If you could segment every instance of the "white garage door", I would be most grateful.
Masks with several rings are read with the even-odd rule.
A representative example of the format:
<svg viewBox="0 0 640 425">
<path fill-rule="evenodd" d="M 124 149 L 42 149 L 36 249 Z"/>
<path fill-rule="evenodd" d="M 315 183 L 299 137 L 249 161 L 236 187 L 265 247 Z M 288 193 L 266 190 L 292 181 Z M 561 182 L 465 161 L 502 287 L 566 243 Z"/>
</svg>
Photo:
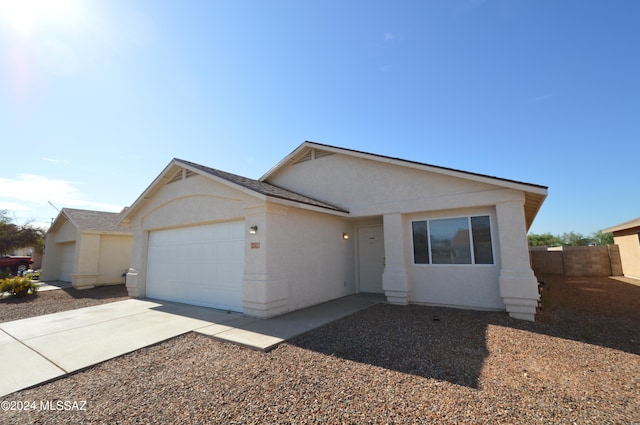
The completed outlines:
<svg viewBox="0 0 640 425">
<path fill-rule="evenodd" d="M 223 223 L 164 230 L 150 232 L 147 265 L 147 297 L 228 310 L 242 312 L 242 284 L 244 269 L 244 222 Z"/>
<path fill-rule="evenodd" d="M 66 282 L 72 282 L 72 277 L 74 268 L 75 250 L 75 242 L 61 244 L 60 248 L 61 252 L 61 256 L 60 273 L 59 280 Z"/>
</svg>

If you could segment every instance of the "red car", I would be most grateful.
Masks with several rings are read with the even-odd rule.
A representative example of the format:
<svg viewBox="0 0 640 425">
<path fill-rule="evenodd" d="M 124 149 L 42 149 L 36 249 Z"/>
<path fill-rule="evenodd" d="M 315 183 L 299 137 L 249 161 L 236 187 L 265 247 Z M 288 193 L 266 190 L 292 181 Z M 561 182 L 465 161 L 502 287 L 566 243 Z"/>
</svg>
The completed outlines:
<svg viewBox="0 0 640 425">
<path fill-rule="evenodd" d="M 2 256 L 0 259 L 0 271 L 8 268 L 15 273 L 22 272 L 30 268 L 30 266 L 33 262 L 33 258 L 26 256 Z"/>
</svg>

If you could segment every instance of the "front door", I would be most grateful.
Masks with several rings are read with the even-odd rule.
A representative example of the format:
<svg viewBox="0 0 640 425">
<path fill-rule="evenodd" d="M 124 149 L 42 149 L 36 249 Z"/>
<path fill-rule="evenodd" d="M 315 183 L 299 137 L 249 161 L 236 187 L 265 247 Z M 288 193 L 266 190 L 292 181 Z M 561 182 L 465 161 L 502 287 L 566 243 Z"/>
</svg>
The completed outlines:
<svg viewBox="0 0 640 425">
<path fill-rule="evenodd" d="M 376 293 L 383 293 L 382 282 L 382 276 L 385 264 L 383 226 L 370 226 L 366 227 L 362 227 L 358 229 L 358 255 L 359 277 L 359 292 Z"/>
</svg>

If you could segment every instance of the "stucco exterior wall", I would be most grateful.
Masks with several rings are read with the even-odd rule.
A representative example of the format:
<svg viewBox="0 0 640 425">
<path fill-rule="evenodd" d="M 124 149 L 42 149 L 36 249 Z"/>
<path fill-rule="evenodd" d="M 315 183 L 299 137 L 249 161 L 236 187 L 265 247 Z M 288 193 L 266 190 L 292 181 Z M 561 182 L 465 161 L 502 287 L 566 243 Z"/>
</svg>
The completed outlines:
<svg viewBox="0 0 640 425">
<path fill-rule="evenodd" d="M 333 204 L 347 209 L 352 217 L 377 216 L 388 213 L 446 209 L 491 204 L 485 196 L 500 190 L 496 186 L 438 174 L 392 164 L 387 164 L 349 156 L 335 154 L 292 165 L 270 177 L 269 182 Z"/>
<path fill-rule="evenodd" d="M 42 262 L 42 269 L 40 279 L 43 281 L 53 281 L 61 279 L 61 272 L 63 244 L 75 243 L 80 234 L 77 228 L 67 220 L 63 220 L 59 228 L 51 230 L 46 234 L 45 241 L 45 247 Z"/>
<path fill-rule="evenodd" d="M 100 242 L 100 250 L 97 273 L 98 275 L 97 284 L 101 285 L 118 284 L 126 283 L 123 275 L 127 270 L 130 264 L 131 259 L 132 243 L 133 236 L 127 235 L 102 235 Z"/>
<path fill-rule="evenodd" d="M 146 289 L 147 250 L 150 232 L 155 230 L 239 220 L 245 224 L 244 273 L 242 283 L 243 312 L 249 316 L 270 317 L 357 292 L 357 226 L 383 223 L 384 271 L 381 276 L 382 288 L 390 303 L 403 304 L 410 302 L 482 309 L 505 309 L 514 317 L 533 321 L 538 297 L 537 282 L 531 269 L 527 247 L 525 215 L 525 191 L 492 183 L 491 179 L 481 180 L 426 171 L 410 164 L 406 166 L 341 154 L 333 154 L 281 168 L 267 179 L 270 183 L 346 209 L 350 213 L 332 212 L 286 200 L 266 197 L 257 192 L 204 175 L 183 173 L 181 180 L 171 181 L 165 176 L 177 176 L 173 169 L 166 170 L 143 195 L 125 217 L 133 233 L 131 268 L 126 281 L 130 295 L 144 297 Z M 494 265 L 418 265 L 413 263 L 412 220 L 465 217 L 474 215 L 490 215 Z M 253 225 L 259 230 L 254 234 L 248 231 Z M 351 235 L 347 241 L 343 237 L 343 233 Z"/>
<path fill-rule="evenodd" d="M 622 265 L 622 271 L 625 276 L 640 279 L 640 238 L 639 229 L 632 229 L 634 230 L 625 232 L 623 231 L 614 233 L 614 241 L 619 247 L 620 257 Z"/>
<path fill-rule="evenodd" d="M 404 217 L 404 231 L 409 242 L 405 245 L 408 276 L 411 292 L 410 301 L 415 303 L 441 305 L 456 307 L 469 307 L 479 309 L 504 310 L 505 306 L 500 294 L 499 281 L 500 267 L 500 246 L 495 228 L 496 224 L 495 208 L 484 207 L 480 208 L 433 211 L 411 214 Z M 491 222 L 494 264 L 490 265 L 449 265 L 427 264 L 414 264 L 412 248 L 412 221 L 419 220 L 474 216 L 476 215 L 489 215 Z"/>
<path fill-rule="evenodd" d="M 186 179 L 162 185 L 155 190 L 134 214 L 130 216 L 127 224 L 133 233 L 133 242 L 130 266 L 131 270 L 126 279 L 127 288 L 130 295 L 136 297 L 146 297 L 146 278 L 147 256 L 149 233 L 154 230 L 177 227 L 181 227 L 244 219 L 244 209 L 251 206 L 260 205 L 263 201 L 222 184 L 198 175 L 195 175 Z"/>
<path fill-rule="evenodd" d="M 355 293 L 355 267 L 354 250 L 355 236 L 353 227 L 343 218 L 290 208 L 287 215 L 281 218 L 282 231 L 277 233 L 271 243 L 276 243 L 283 265 L 288 272 L 289 288 L 288 310 L 294 310 Z M 343 233 L 349 234 L 351 239 L 343 240 Z"/>
<path fill-rule="evenodd" d="M 268 178 L 269 182 L 348 209 L 352 218 L 383 216 L 386 267 L 383 276 L 383 287 L 388 300 L 393 303 L 404 304 L 411 302 L 489 309 L 506 309 L 511 316 L 527 320 L 534 320 L 538 297 L 537 282 L 530 266 L 527 244 L 524 208 L 525 198 L 522 191 L 443 174 L 427 172 L 419 169 L 344 155 L 335 154 L 286 166 Z M 474 211 L 488 212 L 492 220 L 492 231 L 495 264 L 491 266 L 412 265 L 412 242 L 410 223 L 412 217 L 443 217 L 469 214 Z"/>
<path fill-rule="evenodd" d="M 71 277 L 71 281 L 74 288 L 81 289 L 91 288 L 99 285 L 124 283 L 125 281 L 122 275 L 130 265 L 131 259 L 132 241 L 133 237 L 129 235 L 110 234 L 95 232 L 82 232 L 67 219 L 61 221 L 59 227 L 48 232 L 46 237 L 45 254 L 43 259 L 42 280 L 62 280 L 63 251 L 65 246 L 74 245 L 73 273 Z"/>
<path fill-rule="evenodd" d="M 130 266 L 135 270 L 127 276 L 127 287 L 131 296 L 146 296 L 146 261 L 149 233 L 154 230 L 236 220 L 244 220 L 246 229 L 245 254 L 245 266 L 243 282 L 243 301 L 245 315 L 268 317 L 338 298 L 355 292 L 353 239 L 343 240 L 343 233 L 353 233 L 353 226 L 343 218 L 288 206 L 272 204 L 201 176 L 194 177 L 164 185 L 157 190 L 136 213 L 131 215 L 129 225 L 133 233 L 133 248 Z M 249 234 L 249 228 L 254 225 L 259 228 L 256 234 Z"/>
</svg>

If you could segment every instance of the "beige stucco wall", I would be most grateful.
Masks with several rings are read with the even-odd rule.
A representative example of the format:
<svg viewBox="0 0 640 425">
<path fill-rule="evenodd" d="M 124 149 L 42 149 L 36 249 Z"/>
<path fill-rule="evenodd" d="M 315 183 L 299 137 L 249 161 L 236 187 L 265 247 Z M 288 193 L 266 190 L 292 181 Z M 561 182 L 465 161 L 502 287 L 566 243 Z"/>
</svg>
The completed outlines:
<svg viewBox="0 0 640 425">
<path fill-rule="evenodd" d="M 492 309 L 505 309 L 514 317 L 533 321 L 538 298 L 537 281 L 530 267 L 524 216 L 524 191 L 412 168 L 345 155 L 335 154 L 284 167 L 268 178 L 269 182 L 348 209 L 352 218 L 383 216 L 386 266 L 383 278 L 383 286 L 388 299 L 401 305 L 409 302 Z M 492 225 L 495 266 L 412 265 L 412 240 L 410 228 L 410 219 L 465 216 L 476 212 L 490 213 Z"/>
<path fill-rule="evenodd" d="M 524 216 L 524 191 L 399 166 L 340 155 L 332 155 L 283 168 L 268 182 L 349 209 L 349 216 L 334 214 L 286 201 L 271 199 L 244 189 L 198 175 L 168 184 L 160 179 L 126 217 L 134 236 L 130 272 L 127 276 L 127 287 L 131 296 L 146 296 L 146 260 L 149 234 L 152 230 L 237 220 L 244 221 L 246 230 L 243 302 L 245 315 L 269 317 L 357 292 L 356 228 L 363 223 L 383 223 L 385 263 L 382 286 L 389 301 L 400 304 L 411 302 L 486 309 L 505 309 L 514 317 L 533 320 L 538 297 L 537 282 L 530 267 Z M 413 265 L 411 219 L 458 217 L 488 213 L 491 220 L 495 264 L 473 266 Z M 257 235 L 248 234 L 251 225 L 259 226 Z M 351 235 L 349 241 L 342 238 L 343 232 Z"/>
<path fill-rule="evenodd" d="M 417 220 L 463 217 L 478 215 L 489 215 L 491 221 L 494 256 L 494 265 L 455 265 L 413 264 L 412 243 L 405 244 L 408 276 L 412 287 L 410 302 L 461 307 L 470 307 L 480 309 L 489 309 L 504 310 L 505 306 L 500 294 L 500 290 L 498 282 L 500 271 L 500 246 L 495 228 L 496 224 L 495 208 L 487 207 L 425 212 L 406 215 L 404 219 L 404 229 L 408 241 L 412 241 L 412 231 L 411 222 Z"/>
<path fill-rule="evenodd" d="M 108 235 L 106 234 L 101 236 L 98 266 L 98 277 L 97 284 L 101 285 L 118 284 L 126 283 L 123 275 L 130 266 L 132 247 L 133 235 Z"/>
<path fill-rule="evenodd" d="M 130 266 L 133 270 L 127 277 L 126 281 L 129 294 L 135 297 L 146 297 L 146 278 L 147 256 L 149 233 L 154 230 L 178 227 L 183 227 L 244 219 L 244 208 L 262 204 L 261 200 L 226 185 L 198 175 L 185 179 L 167 184 L 159 184 L 155 189 L 128 218 L 124 224 L 129 226 L 133 233 L 133 242 Z"/>
<path fill-rule="evenodd" d="M 120 284 L 125 282 L 123 274 L 130 265 L 133 235 L 109 234 L 90 232 L 82 233 L 71 223 L 67 220 L 62 220 L 59 227 L 48 232 L 46 238 L 41 280 L 62 280 L 62 257 L 63 247 L 71 243 L 75 243 L 75 248 L 72 284 L 76 289 L 86 289 L 99 285 Z"/>
<path fill-rule="evenodd" d="M 45 241 L 45 247 L 43 255 L 41 275 L 40 278 L 43 281 L 51 281 L 60 280 L 63 244 L 67 243 L 76 242 L 80 235 L 78 229 L 72 224 L 68 220 L 64 219 L 56 229 L 51 230 L 46 234 Z"/>
<path fill-rule="evenodd" d="M 623 231 L 614 233 L 614 241 L 619 247 L 620 256 L 622 265 L 622 270 L 624 275 L 630 277 L 640 279 L 640 238 L 638 234 L 639 229 L 633 229 L 629 231 Z"/>
<path fill-rule="evenodd" d="M 243 301 L 245 314 L 260 317 L 267 317 L 302 308 L 353 293 L 355 289 L 353 249 L 352 240 L 345 241 L 342 237 L 343 232 L 352 232 L 352 226 L 344 218 L 289 206 L 271 203 L 252 195 L 200 176 L 194 177 L 160 186 L 137 211 L 129 216 L 129 225 L 133 231 L 134 237 L 131 265 L 134 271 L 127 276 L 127 288 L 132 296 L 146 296 L 146 261 L 149 233 L 154 230 L 219 222 L 241 220 L 245 222 L 246 233 L 245 250 L 245 266 L 243 284 Z M 254 235 L 248 234 L 251 225 L 258 225 L 258 232 Z"/>
<path fill-rule="evenodd" d="M 350 294 L 355 293 L 355 278 L 354 239 L 344 240 L 343 233 L 353 235 L 353 226 L 343 218 L 302 209 L 275 205 L 266 205 L 247 211 L 247 226 L 258 222 L 259 232 L 255 235 L 249 235 L 247 242 L 245 278 L 245 313 L 260 316 L 269 316 L 299 309 Z M 275 293 L 263 294 L 259 290 L 263 282 Z M 251 243 L 259 243 L 261 248 L 251 248 Z"/>
<path fill-rule="evenodd" d="M 458 208 L 493 203 L 486 197 L 501 189 L 493 185 L 432 173 L 406 167 L 342 155 L 335 154 L 289 166 L 269 178 L 269 182 L 333 204 L 347 209 L 352 217 L 378 216 L 389 213 L 409 213 L 417 211 Z"/>
</svg>

